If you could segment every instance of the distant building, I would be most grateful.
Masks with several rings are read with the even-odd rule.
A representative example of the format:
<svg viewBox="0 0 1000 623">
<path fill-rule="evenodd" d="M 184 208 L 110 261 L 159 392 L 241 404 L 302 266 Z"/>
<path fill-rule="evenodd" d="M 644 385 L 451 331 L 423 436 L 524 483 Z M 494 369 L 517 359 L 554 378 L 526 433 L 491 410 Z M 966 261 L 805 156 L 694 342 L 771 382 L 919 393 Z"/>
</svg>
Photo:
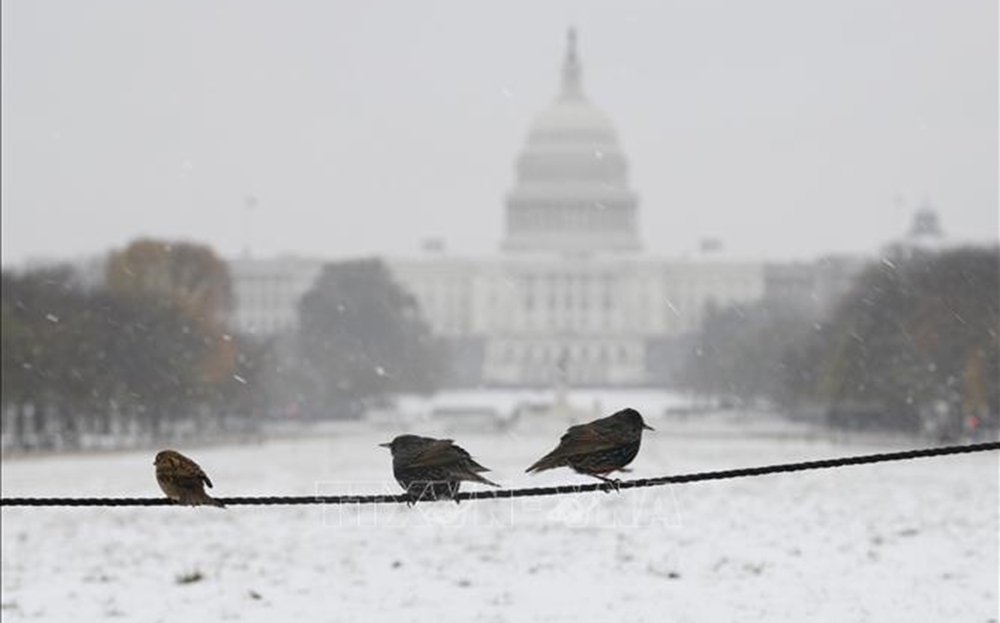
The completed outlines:
<svg viewBox="0 0 1000 623">
<path fill-rule="evenodd" d="M 764 298 L 770 302 L 786 306 L 794 306 L 800 311 L 818 320 L 823 318 L 832 311 L 837 301 L 846 294 L 851 287 L 855 278 L 866 265 L 866 258 L 851 256 L 831 256 L 806 262 L 780 263 L 769 263 L 764 266 Z"/>
<path fill-rule="evenodd" d="M 914 213 L 910 228 L 905 236 L 888 244 L 883 250 L 883 255 L 900 258 L 908 258 L 918 254 L 929 252 L 939 252 L 950 246 L 954 245 L 955 241 L 946 239 L 937 212 L 926 202 Z"/>
<path fill-rule="evenodd" d="M 944 237 L 944 233 L 941 227 L 938 215 L 930 206 L 925 203 L 914 215 L 913 221 L 909 232 L 907 238 L 912 241 L 916 242 L 927 241 L 941 241 Z"/>
<path fill-rule="evenodd" d="M 665 263 L 634 257 L 595 256 L 573 258 L 557 255 L 476 260 L 463 258 L 425 260 L 389 261 L 398 280 L 414 293 L 435 332 L 466 352 L 480 350 L 477 383 L 519 386 L 548 385 L 561 378 L 574 385 L 641 385 L 659 382 L 650 371 L 648 348 L 651 340 L 678 337 L 698 329 L 705 307 L 711 301 L 719 305 L 760 298 L 762 285 L 759 265 L 716 263 Z"/>
<path fill-rule="evenodd" d="M 843 290 L 853 268 L 836 260 L 798 265 L 768 265 L 758 262 L 726 261 L 720 240 L 706 240 L 700 259 L 676 261 L 655 259 L 642 255 L 637 195 L 629 188 L 627 160 L 610 119 L 585 97 L 575 32 L 570 31 L 558 96 L 531 124 L 526 145 L 517 158 L 514 187 L 506 195 L 503 252 L 493 257 L 451 257 L 440 240 L 426 243 L 424 256 L 413 259 L 391 258 L 385 260 L 397 280 L 415 296 L 434 332 L 452 347 L 453 384 L 463 386 L 548 386 L 561 379 L 572 385 L 607 386 L 661 385 L 669 382 L 670 359 L 679 357 L 678 341 L 699 329 L 707 309 L 774 296 L 797 301 L 813 301 L 818 311 Z M 323 265 L 319 259 L 286 258 L 273 260 L 238 259 L 231 262 L 237 303 L 233 321 L 242 329 L 264 335 L 294 326 L 298 299 L 309 287 Z"/>
<path fill-rule="evenodd" d="M 235 304 L 230 321 L 243 332 L 259 335 L 269 335 L 293 328 L 297 324 L 298 303 L 304 293 L 312 286 L 322 267 L 324 261 L 314 258 L 288 257 L 265 259 L 243 258 L 229 261 L 229 265 Z"/>
</svg>

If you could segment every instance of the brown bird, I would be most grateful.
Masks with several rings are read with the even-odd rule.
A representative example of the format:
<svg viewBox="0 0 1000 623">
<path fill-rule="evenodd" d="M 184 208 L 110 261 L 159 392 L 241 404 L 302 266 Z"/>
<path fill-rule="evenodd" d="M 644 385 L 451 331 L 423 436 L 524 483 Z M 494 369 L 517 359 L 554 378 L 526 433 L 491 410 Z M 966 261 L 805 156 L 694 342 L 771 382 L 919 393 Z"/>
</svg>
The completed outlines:
<svg viewBox="0 0 1000 623">
<path fill-rule="evenodd" d="M 643 430 L 655 430 L 644 422 L 640 412 L 627 407 L 610 416 L 587 423 L 570 427 L 562 437 L 557 447 L 528 468 L 526 472 L 532 473 L 567 466 L 581 474 L 588 475 L 613 484 L 618 484 L 619 480 L 607 478 L 607 474 L 617 470 L 626 471 L 625 467 L 635 458 L 639 450 Z"/>
<path fill-rule="evenodd" d="M 393 472 L 396 479 L 411 499 L 410 504 L 423 500 L 454 499 L 458 492 L 462 481 L 473 482 L 500 487 L 479 474 L 490 470 L 474 460 L 468 452 L 449 439 L 437 439 L 406 434 L 398 436 L 390 442 L 378 445 L 390 449 L 393 459 Z"/>
<path fill-rule="evenodd" d="M 204 490 L 204 486 L 213 487 L 212 482 L 196 462 L 173 450 L 163 450 L 157 454 L 154 463 L 156 467 L 156 476 L 158 484 L 167 497 L 180 504 L 193 506 L 208 505 L 224 508 L 225 506 L 222 502 L 209 496 Z"/>
</svg>

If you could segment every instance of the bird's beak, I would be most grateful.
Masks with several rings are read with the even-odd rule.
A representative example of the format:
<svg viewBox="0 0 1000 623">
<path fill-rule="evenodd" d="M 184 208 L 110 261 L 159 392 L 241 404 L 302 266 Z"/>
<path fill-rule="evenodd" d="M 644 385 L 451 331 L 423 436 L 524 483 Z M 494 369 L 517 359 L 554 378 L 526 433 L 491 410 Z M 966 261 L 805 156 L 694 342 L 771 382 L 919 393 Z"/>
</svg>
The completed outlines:
<svg viewBox="0 0 1000 623">
<path fill-rule="evenodd" d="M 391 448 L 391 443 L 382 443 L 377 445 L 380 447 L 389 448 Z"/>
<path fill-rule="evenodd" d="M 642 426 L 643 429 L 651 431 L 655 431 L 656 430 L 652 427 L 644 423 Z"/>
</svg>

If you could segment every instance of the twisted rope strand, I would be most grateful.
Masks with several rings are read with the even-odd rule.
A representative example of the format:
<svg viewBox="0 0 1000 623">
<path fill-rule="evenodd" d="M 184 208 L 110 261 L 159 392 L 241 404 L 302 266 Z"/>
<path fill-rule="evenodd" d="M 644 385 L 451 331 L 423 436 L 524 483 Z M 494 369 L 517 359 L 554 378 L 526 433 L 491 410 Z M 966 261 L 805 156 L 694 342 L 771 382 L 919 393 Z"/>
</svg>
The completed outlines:
<svg viewBox="0 0 1000 623">
<path fill-rule="evenodd" d="M 864 455 L 821 460 L 789 463 L 630 480 L 613 483 L 607 482 L 530 488 L 476 491 L 461 493 L 456 497 L 457 501 L 547 496 L 629 489 L 759 476 L 933 457 L 996 451 L 1000 450 L 1000 441 Z M 413 502 L 407 495 L 394 495 L 270 496 L 256 497 L 231 497 L 218 499 L 228 506 L 248 505 L 265 506 L 277 505 L 346 504 L 393 504 Z M 175 501 L 165 498 L 51 498 L 9 497 L 0 499 L 0 507 L 26 506 L 35 507 L 54 506 L 176 506 Z"/>
</svg>

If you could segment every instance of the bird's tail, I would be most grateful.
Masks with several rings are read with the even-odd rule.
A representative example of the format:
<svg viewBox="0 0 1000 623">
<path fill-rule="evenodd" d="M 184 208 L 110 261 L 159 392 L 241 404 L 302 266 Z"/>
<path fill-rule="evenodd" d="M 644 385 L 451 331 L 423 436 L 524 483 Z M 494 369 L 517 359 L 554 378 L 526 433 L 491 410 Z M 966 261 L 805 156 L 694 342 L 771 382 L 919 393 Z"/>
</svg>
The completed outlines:
<svg viewBox="0 0 1000 623">
<path fill-rule="evenodd" d="M 491 471 L 490 469 L 480 464 L 470 457 L 467 461 L 467 465 L 469 468 L 471 470 L 478 473 Z"/>
<path fill-rule="evenodd" d="M 565 466 L 567 463 L 565 457 L 557 456 L 552 452 L 543 457 L 526 469 L 526 473 L 534 473 Z"/>
<path fill-rule="evenodd" d="M 207 493 L 203 492 L 198 492 L 188 497 L 186 503 L 192 506 L 203 506 L 201 505 L 211 506 L 219 508 L 226 508 L 225 504 L 219 500 L 210 496 Z"/>
<path fill-rule="evenodd" d="M 221 501 L 206 494 L 206 504 L 223 509 L 227 506 Z"/>
<path fill-rule="evenodd" d="M 475 472 L 470 472 L 468 475 L 468 480 L 470 481 L 488 485 L 496 487 L 502 487 L 499 484 L 494 482 Z"/>
</svg>

